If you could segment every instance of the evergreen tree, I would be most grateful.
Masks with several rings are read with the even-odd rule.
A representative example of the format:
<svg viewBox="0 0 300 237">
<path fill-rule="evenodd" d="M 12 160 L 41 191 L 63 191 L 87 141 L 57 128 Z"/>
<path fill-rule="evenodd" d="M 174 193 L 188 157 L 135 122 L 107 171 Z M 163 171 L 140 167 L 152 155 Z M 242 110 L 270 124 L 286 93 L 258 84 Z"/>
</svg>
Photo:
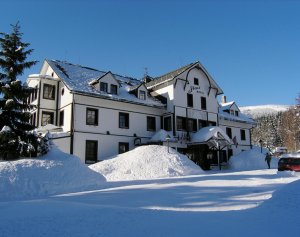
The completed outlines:
<svg viewBox="0 0 300 237">
<path fill-rule="evenodd" d="M 29 132 L 34 127 L 29 123 L 31 106 L 28 104 L 27 99 L 34 90 L 22 84 L 18 77 L 23 74 L 24 70 L 29 68 L 34 65 L 37 61 L 26 61 L 27 57 L 32 53 L 33 49 L 27 49 L 30 44 L 22 42 L 22 32 L 21 34 L 19 23 L 12 25 L 12 31 L 10 34 L 4 33 L 0 33 L 0 131 L 0 157 L 6 159 L 29 155 L 29 154 L 33 149 L 33 144 L 37 145 L 37 139 L 35 135 Z"/>
</svg>

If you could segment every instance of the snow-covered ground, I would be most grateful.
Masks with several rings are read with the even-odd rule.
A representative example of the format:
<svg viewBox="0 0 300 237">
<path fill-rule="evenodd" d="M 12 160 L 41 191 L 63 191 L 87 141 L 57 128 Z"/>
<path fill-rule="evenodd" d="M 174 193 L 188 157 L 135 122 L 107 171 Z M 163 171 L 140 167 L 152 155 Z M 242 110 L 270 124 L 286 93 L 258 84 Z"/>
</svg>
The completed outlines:
<svg viewBox="0 0 300 237">
<path fill-rule="evenodd" d="M 27 200 L 12 201 L 8 200 L 0 202 L 0 236 L 105 236 L 109 237 L 126 236 L 213 236 L 254 237 L 265 236 L 279 237 L 287 235 L 298 236 L 300 231 L 299 219 L 300 213 L 300 175 L 290 172 L 277 172 L 277 169 L 261 169 L 242 171 L 232 170 L 204 172 L 196 175 L 171 177 L 156 179 L 104 182 L 101 175 L 99 179 L 101 184 L 90 178 L 92 186 L 84 191 L 77 190 L 72 193 L 67 189 L 64 194 L 43 196 L 43 198 Z M 74 179 L 74 186 L 86 172 L 80 168 L 76 170 L 78 177 L 71 170 L 65 167 L 71 173 L 69 178 L 68 173 L 61 170 L 66 176 L 57 178 L 63 183 L 63 179 Z M 53 176 L 60 174 L 50 167 L 48 175 L 50 179 L 57 180 Z M 51 153 L 47 156 L 56 155 L 55 160 L 62 162 L 58 153 Z M 42 172 L 36 172 L 35 179 L 43 178 Z M 25 176 L 26 170 L 24 164 L 20 170 Z M 161 152 L 161 157 L 171 157 L 165 152 Z M 110 169 L 115 166 L 116 173 L 120 166 L 109 165 Z M 20 167 L 16 166 L 16 173 Z M 0 175 L 4 170 L 0 168 Z M 0 182 L 4 179 L 0 176 Z M 140 169 L 137 165 L 135 169 Z"/>
<path fill-rule="evenodd" d="M 248 106 L 240 107 L 241 112 L 250 116 L 255 119 L 256 118 L 265 115 L 275 114 L 279 112 L 283 112 L 287 110 L 292 106 L 289 105 L 260 105 L 256 106 Z"/>
<path fill-rule="evenodd" d="M 32 198 L 37 198 L 56 194 L 90 189 L 100 187 L 103 182 L 105 182 L 105 178 L 102 175 L 91 170 L 82 163 L 80 159 L 71 155 L 64 153 L 55 147 L 53 147 L 48 154 L 40 158 L 26 159 L 22 159 L 14 161 L 0 161 L 0 201 L 18 199 L 20 200 Z"/>
</svg>

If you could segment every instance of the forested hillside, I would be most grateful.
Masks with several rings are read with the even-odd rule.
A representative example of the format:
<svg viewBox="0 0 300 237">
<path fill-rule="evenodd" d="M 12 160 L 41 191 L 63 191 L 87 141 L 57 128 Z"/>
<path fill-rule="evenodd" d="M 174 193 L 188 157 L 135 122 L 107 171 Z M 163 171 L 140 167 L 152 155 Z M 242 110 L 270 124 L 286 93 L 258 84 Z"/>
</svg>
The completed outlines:
<svg viewBox="0 0 300 237">
<path fill-rule="evenodd" d="M 287 147 L 289 151 L 296 151 L 300 149 L 300 108 L 299 97 L 297 100 L 297 105 L 289 107 L 285 109 L 278 109 L 278 106 L 270 112 L 270 110 L 266 109 L 264 113 L 257 114 L 257 110 L 253 106 L 252 108 L 253 112 L 252 116 L 257 123 L 257 127 L 253 129 L 252 134 L 252 142 L 256 145 L 260 145 L 259 140 L 263 141 L 263 146 L 267 147 L 271 150 L 276 147 Z M 246 110 L 242 108 L 241 110 L 246 113 L 251 115 L 251 110 L 248 106 Z M 262 107 L 260 105 L 260 111 L 262 111 Z M 271 106 L 266 106 L 268 108 Z"/>
</svg>

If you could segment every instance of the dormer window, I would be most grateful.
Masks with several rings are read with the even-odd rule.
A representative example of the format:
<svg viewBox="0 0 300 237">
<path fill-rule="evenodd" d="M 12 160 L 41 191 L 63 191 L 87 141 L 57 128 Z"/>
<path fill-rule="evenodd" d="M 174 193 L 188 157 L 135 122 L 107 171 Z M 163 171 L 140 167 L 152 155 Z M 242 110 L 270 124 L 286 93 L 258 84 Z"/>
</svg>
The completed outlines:
<svg viewBox="0 0 300 237">
<path fill-rule="evenodd" d="M 199 79 L 198 78 L 194 78 L 194 85 L 199 85 Z"/>
<path fill-rule="evenodd" d="M 110 93 L 113 94 L 117 95 L 118 94 L 117 87 L 118 89 L 117 85 L 115 85 L 111 84 Z"/>
<path fill-rule="evenodd" d="M 107 93 L 108 91 L 108 84 L 104 82 L 100 82 L 100 91 L 105 92 Z"/>
<path fill-rule="evenodd" d="M 144 100 L 146 100 L 146 92 L 141 90 L 139 92 L 139 99 Z"/>
</svg>

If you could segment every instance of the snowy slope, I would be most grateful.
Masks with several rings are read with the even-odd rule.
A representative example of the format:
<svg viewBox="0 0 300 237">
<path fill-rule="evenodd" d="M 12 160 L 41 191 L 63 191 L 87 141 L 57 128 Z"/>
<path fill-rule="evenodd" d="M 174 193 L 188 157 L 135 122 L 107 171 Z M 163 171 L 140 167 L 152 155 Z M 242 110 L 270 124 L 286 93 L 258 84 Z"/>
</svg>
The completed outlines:
<svg viewBox="0 0 300 237">
<path fill-rule="evenodd" d="M 151 145 L 149 146 L 142 146 L 130 151 L 117 156 L 109 160 L 106 160 L 90 166 L 89 167 L 105 176 L 108 181 L 137 180 L 143 180 L 188 175 L 199 174 L 203 173 L 200 167 L 195 164 L 184 155 L 178 153 L 174 150 L 170 148 L 170 153 L 168 153 L 166 146 Z"/>
<path fill-rule="evenodd" d="M 275 114 L 279 112 L 283 112 L 289 109 L 290 106 L 288 105 L 260 105 L 258 106 L 250 106 L 240 107 L 241 112 L 255 119 L 256 118 L 265 115 Z"/>
<path fill-rule="evenodd" d="M 54 147 L 45 156 L 33 159 L 22 159 L 14 161 L 0 161 L 0 200 L 24 199 L 41 197 L 54 194 L 84 190 L 92 188 L 100 187 L 100 184 L 106 180 L 102 175 L 91 170 L 76 157 L 65 153 Z"/>
</svg>

